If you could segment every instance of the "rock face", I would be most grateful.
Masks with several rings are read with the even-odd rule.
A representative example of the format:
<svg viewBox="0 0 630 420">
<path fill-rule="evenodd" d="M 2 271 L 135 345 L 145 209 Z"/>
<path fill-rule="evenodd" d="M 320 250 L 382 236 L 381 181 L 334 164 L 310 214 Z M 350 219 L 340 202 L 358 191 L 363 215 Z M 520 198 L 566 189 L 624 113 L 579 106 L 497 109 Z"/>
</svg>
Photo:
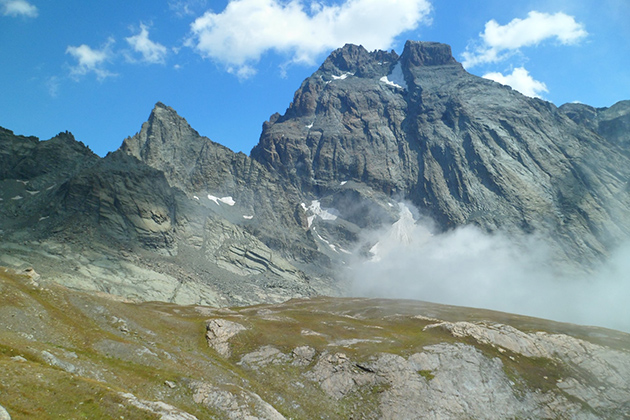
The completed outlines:
<svg viewBox="0 0 630 420">
<path fill-rule="evenodd" d="M 425 213 L 433 217 L 443 229 L 464 224 L 476 224 L 489 231 L 534 232 L 555 236 L 555 244 L 568 260 L 586 259 L 592 261 L 606 255 L 610 246 L 626 237 L 630 229 L 625 213 L 629 199 L 626 190 L 628 158 L 618 146 L 623 146 L 625 105 L 620 104 L 587 120 L 597 122 L 597 132 L 585 130 L 548 102 L 526 97 L 507 87 L 469 74 L 452 58 L 448 45 L 408 41 L 401 56 L 380 51 L 368 52 L 362 48 L 349 45 L 333 53 L 318 70 L 302 84 L 285 115 L 272 117 L 264 126 L 260 142 L 252 151 L 252 157 L 306 191 L 324 195 L 330 186 L 349 180 L 360 182 L 384 193 L 409 199 Z M 601 136 L 614 132 L 615 145 Z"/>
<path fill-rule="evenodd" d="M 227 148 L 201 136 L 181 117 L 171 108 L 159 102 L 138 134 L 125 140 L 119 150 L 137 158 L 147 165 L 163 172 L 170 185 L 186 192 L 189 197 L 231 197 L 242 214 L 235 218 L 225 217 L 232 222 L 237 220 L 249 230 L 253 231 L 267 243 L 273 243 L 277 249 L 303 248 L 306 256 L 313 247 L 304 238 L 304 232 L 297 224 L 293 215 L 295 206 L 300 200 L 300 192 L 272 174 L 255 161 L 240 153 L 235 153 Z M 273 229 L 279 225 L 284 229 Z"/>
</svg>

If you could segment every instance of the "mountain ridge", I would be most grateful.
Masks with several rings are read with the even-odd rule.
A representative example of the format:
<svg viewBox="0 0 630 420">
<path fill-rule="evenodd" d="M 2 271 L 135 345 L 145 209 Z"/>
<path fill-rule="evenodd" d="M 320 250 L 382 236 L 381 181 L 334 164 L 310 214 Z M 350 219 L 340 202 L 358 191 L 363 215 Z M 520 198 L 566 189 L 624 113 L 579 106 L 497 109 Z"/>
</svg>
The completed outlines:
<svg viewBox="0 0 630 420">
<path fill-rule="evenodd" d="M 159 101 L 138 133 L 125 139 L 120 148 L 99 161 L 79 143 L 76 149 L 86 163 L 69 172 L 53 166 L 47 170 L 61 181 L 47 184 L 38 208 L 25 206 L 26 201 L 9 202 L 3 235 L 12 238 L 45 240 L 56 237 L 80 238 L 76 225 L 89 235 L 96 235 L 118 259 L 117 244 L 127 242 L 168 261 L 162 274 L 184 273 L 200 286 L 216 268 L 200 270 L 206 274 L 193 274 L 181 264 L 206 265 L 205 257 L 236 275 L 274 275 L 271 261 L 278 259 L 308 295 L 322 290 L 341 292 L 335 284 L 344 279 L 345 266 L 375 244 L 363 244 L 362 232 L 393 224 L 398 218 L 396 201 L 408 200 L 436 222 L 437 232 L 472 223 L 485 231 L 522 235 L 538 234 L 547 237 L 558 262 L 584 270 L 606 258 L 612 248 L 629 235 L 630 227 L 624 215 L 630 200 L 626 191 L 629 159 L 623 143 L 595 129 L 593 112 L 612 116 L 599 119 L 621 121 L 628 114 L 624 101 L 610 108 L 591 111 L 588 106 L 568 105 L 558 108 L 549 103 L 524 96 L 506 86 L 468 74 L 453 57 L 448 44 L 407 41 L 404 52 L 368 51 L 351 43 L 331 53 L 316 72 L 303 82 L 284 115 L 276 114 L 264 123 L 259 143 L 247 157 L 198 134 L 176 111 Z M 51 144 L 75 144 L 71 134 L 63 133 Z M 32 224 L 36 213 L 42 218 L 28 234 L 14 227 Z M 22 146 L 7 146 L 4 159 Z M 14 144 L 36 141 L 14 136 Z M 13 135 L 3 130 L 5 142 Z M 34 214 L 23 219 L 18 212 Z M 273 256 L 261 259 L 260 251 Z M 232 234 L 240 239 L 233 245 Z"/>
</svg>

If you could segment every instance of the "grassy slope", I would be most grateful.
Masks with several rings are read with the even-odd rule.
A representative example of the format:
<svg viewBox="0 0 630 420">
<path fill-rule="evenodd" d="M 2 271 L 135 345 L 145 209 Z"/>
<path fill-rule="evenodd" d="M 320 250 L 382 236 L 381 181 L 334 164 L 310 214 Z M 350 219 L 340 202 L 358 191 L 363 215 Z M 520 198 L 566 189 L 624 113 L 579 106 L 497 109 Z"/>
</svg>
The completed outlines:
<svg viewBox="0 0 630 420">
<path fill-rule="evenodd" d="M 193 402 L 190 380 L 202 380 L 228 390 L 238 386 L 254 391 L 288 418 L 311 418 L 314 412 L 323 418 L 345 418 L 350 413 L 369 415 L 377 410 L 375 397 L 383 389 L 367 389 L 338 401 L 331 400 L 321 389 L 303 376 L 313 366 L 270 365 L 263 370 L 247 369 L 237 364 L 243 355 L 270 344 L 286 353 L 299 346 L 311 346 L 319 352 L 343 352 L 356 362 L 366 361 L 382 351 L 407 356 L 420 351 L 425 345 L 458 341 L 441 329 L 421 330 L 432 321 L 414 318 L 418 315 L 452 321 L 488 320 L 508 324 L 525 331 L 541 330 L 564 333 L 616 348 L 630 349 L 629 335 L 604 329 L 583 327 L 488 311 L 438 305 L 412 301 L 323 298 L 290 301 L 284 304 L 228 309 L 201 308 L 163 303 L 135 303 L 70 290 L 54 284 L 34 285 L 28 277 L 0 269 L 0 402 L 15 419 L 100 418 L 151 419 L 157 416 L 131 406 L 119 394 L 127 391 L 144 400 L 166 402 L 202 419 L 222 417 L 217 413 Z M 530 359 L 471 342 L 491 357 L 501 357 L 508 375 L 529 388 L 553 389 L 556 380 L 564 375 L 562 368 L 546 360 Z M 205 340 L 205 320 L 218 316 L 240 323 L 248 329 L 231 339 L 232 355 L 227 361 L 209 348 Z M 60 363 L 51 363 L 44 352 L 54 355 Z M 363 340 L 350 345 L 340 340 Z M 429 381 L 432 372 L 421 372 Z M 319 334 L 302 334 L 305 329 Z M 15 356 L 22 356 L 26 361 L 15 360 Z M 176 383 L 173 389 L 164 381 Z"/>
</svg>

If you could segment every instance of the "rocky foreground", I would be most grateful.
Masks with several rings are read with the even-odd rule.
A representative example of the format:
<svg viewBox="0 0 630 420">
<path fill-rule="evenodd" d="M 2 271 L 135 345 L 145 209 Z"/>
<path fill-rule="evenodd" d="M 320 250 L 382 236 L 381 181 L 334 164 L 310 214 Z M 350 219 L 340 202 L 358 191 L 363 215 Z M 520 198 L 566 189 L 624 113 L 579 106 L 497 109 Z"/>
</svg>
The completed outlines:
<svg viewBox="0 0 630 420">
<path fill-rule="evenodd" d="M 329 298 L 299 299 L 280 304 L 227 309 L 159 303 L 138 303 L 105 295 L 73 291 L 46 280 L 32 270 L 19 273 L 0 267 L 0 407 L 0 419 L 112 418 L 182 420 L 205 419 L 470 419 L 606 419 L 630 417 L 630 336 L 621 332 L 559 323 L 495 312 L 410 301 Z"/>
</svg>

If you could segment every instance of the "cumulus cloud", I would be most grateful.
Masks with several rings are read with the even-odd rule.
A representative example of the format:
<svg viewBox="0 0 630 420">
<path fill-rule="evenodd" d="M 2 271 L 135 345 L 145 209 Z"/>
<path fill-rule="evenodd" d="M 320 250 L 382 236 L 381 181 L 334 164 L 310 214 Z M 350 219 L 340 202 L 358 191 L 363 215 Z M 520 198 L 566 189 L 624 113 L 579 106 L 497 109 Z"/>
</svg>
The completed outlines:
<svg viewBox="0 0 630 420">
<path fill-rule="evenodd" d="M 414 30 L 421 22 L 427 22 L 431 6 L 429 0 L 348 0 L 341 4 L 329 5 L 313 2 L 308 6 L 299 0 L 286 1 L 276 0 L 232 0 L 221 13 L 207 12 L 192 23 L 189 43 L 203 56 L 224 64 L 229 71 L 246 78 L 254 73 L 254 66 L 265 52 L 273 51 L 288 55 L 291 62 L 296 63 L 313 64 L 318 55 L 328 50 L 342 46 L 346 43 L 361 44 L 369 50 L 390 48 L 396 36 L 405 31 Z"/>
<path fill-rule="evenodd" d="M 505 25 L 499 25 L 495 20 L 491 20 L 486 23 L 484 32 L 480 34 L 480 41 L 478 45 L 462 54 L 464 67 L 468 68 L 485 63 L 495 63 L 503 60 L 523 47 L 535 46 L 549 39 L 556 39 L 561 45 L 569 45 L 577 43 L 588 35 L 582 23 L 578 23 L 574 17 L 561 12 L 551 14 L 531 11 L 525 19 L 517 18 Z"/>
<path fill-rule="evenodd" d="M 630 332 L 630 306 L 626 302 L 630 291 L 629 275 L 630 271 L 630 246 L 621 247 L 607 263 L 590 275 L 563 270 L 553 258 L 553 250 L 547 241 L 540 237 L 525 235 L 518 237 L 501 233 L 488 234 L 473 226 L 465 226 L 443 233 L 435 233 L 429 220 L 413 221 L 401 211 L 401 220 L 390 229 L 377 235 L 370 243 L 378 242 L 372 249 L 377 255 L 352 266 L 354 294 L 360 296 L 413 299 L 447 304 L 491 309 L 581 324 L 605 326 Z"/>
<path fill-rule="evenodd" d="M 155 64 L 164 64 L 167 53 L 167 48 L 164 46 L 149 39 L 149 32 L 147 26 L 141 23 L 139 33 L 130 37 L 125 38 L 128 44 L 132 47 L 134 51 L 140 54 L 143 62 Z M 132 56 L 127 56 L 128 60 L 135 61 Z"/>
<path fill-rule="evenodd" d="M 71 68 L 71 75 L 77 77 L 85 75 L 92 72 L 96 75 L 99 80 L 115 75 L 104 68 L 105 64 L 110 61 L 113 55 L 111 47 L 115 42 L 113 38 L 109 38 L 105 44 L 101 49 L 93 49 L 85 44 L 78 46 L 68 46 L 65 54 L 69 54 L 77 60 L 77 65 Z"/>
<path fill-rule="evenodd" d="M 0 7 L 4 16 L 10 16 L 15 17 L 20 16 L 29 17 L 33 17 L 33 18 L 38 16 L 38 11 L 37 7 L 31 4 L 25 0 L 0 0 Z"/>
<path fill-rule="evenodd" d="M 524 67 L 514 68 L 511 74 L 504 75 L 498 72 L 489 72 L 482 77 L 509 86 L 527 96 L 537 98 L 542 98 L 541 93 L 547 93 L 548 91 L 546 84 L 542 82 L 535 80 Z"/>
</svg>

